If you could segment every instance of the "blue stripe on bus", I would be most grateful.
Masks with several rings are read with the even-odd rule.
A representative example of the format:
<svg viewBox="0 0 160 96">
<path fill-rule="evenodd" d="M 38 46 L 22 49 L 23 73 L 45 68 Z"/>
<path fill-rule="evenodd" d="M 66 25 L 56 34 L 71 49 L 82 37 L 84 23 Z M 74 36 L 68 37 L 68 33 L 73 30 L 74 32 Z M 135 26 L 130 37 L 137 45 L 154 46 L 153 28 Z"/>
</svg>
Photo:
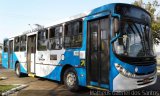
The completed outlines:
<svg viewBox="0 0 160 96">
<path fill-rule="evenodd" d="M 25 73 L 27 74 L 27 70 L 23 67 L 21 63 L 20 64 L 20 72 Z"/>
<path fill-rule="evenodd" d="M 89 15 L 93 15 L 104 11 L 108 11 L 109 10 L 112 14 L 114 12 L 114 8 L 115 4 L 113 3 L 111 4 L 105 5 L 97 8 L 93 10 L 92 11 Z"/>
<path fill-rule="evenodd" d="M 78 78 L 78 82 L 80 86 L 86 86 L 87 85 L 86 82 L 86 68 L 75 68 L 75 69 L 77 73 Z"/>
<path fill-rule="evenodd" d="M 98 86 L 98 82 L 90 81 L 90 85 L 94 86 Z"/>
<path fill-rule="evenodd" d="M 7 69 L 8 67 L 8 53 L 4 52 L 2 52 L 2 67 L 3 67 Z"/>
<path fill-rule="evenodd" d="M 2 59 L 3 57 L 2 62 L 2 66 L 7 69 L 14 69 L 15 71 L 15 67 L 16 61 L 19 61 L 17 57 L 15 52 L 13 52 L 13 61 L 11 56 L 10 60 L 14 62 L 10 62 L 10 68 L 8 68 L 8 53 L 4 52 L 2 52 Z M 23 67 L 21 63 L 20 64 L 20 72 L 25 73 L 27 73 L 27 70 Z"/>
<path fill-rule="evenodd" d="M 61 74 L 62 66 L 56 66 L 56 67 L 49 75 L 42 77 L 45 78 L 53 80 L 61 81 L 61 77 L 60 79 Z"/>
<path fill-rule="evenodd" d="M 100 84 L 100 87 L 108 89 L 109 87 L 109 85 L 105 84 Z"/>
<path fill-rule="evenodd" d="M 110 91 L 113 91 L 113 80 L 119 73 L 116 68 L 115 69 L 114 62 L 115 58 L 113 57 L 112 46 L 110 43 L 111 47 L 110 45 L 110 70 L 109 74 L 110 72 L 109 79 L 110 83 L 109 81 L 109 87 Z"/>
</svg>

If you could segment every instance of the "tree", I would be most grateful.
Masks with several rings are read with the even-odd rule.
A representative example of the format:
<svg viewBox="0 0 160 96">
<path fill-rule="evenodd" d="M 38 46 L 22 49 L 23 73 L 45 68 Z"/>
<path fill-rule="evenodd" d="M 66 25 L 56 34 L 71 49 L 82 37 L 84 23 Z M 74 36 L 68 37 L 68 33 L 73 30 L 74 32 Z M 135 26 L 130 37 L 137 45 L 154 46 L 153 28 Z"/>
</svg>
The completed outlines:
<svg viewBox="0 0 160 96">
<path fill-rule="evenodd" d="M 139 1 L 135 1 L 133 4 L 139 7 L 141 7 L 148 11 L 151 15 L 152 25 L 151 23 L 151 27 L 153 34 L 152 32 L 153 36 L 153 40 L 155 44 L 159 44 L 160 42 L 160 22 L 158 22 L 154 19 L 155 17 L 154 16 L 156 15 L 154 15 L 156 11 L 156 7 L 160 6 L 159 5 L 158 1 L 157 0 L 151 1 L 153 2 L 149 2 L 146 4 L 142 1 L 144 0 L 137 0 Z M 160 16 L 158 17 L 159 19 L 160 17 Z"/>
<path fill-rule="evenodd" d="M 158 23 L 154 22 L 153 24 L 152 22 L 152 27 L 151 27 L 153 34 L 152 32 L 153 36 L 154 43 L 158 45 L 160 42 L 160 23 Z"/>
<path fill-rule="evenodd" d="M 137 1 L 136 0 L 133 4 L 139 7 L 142 7 L 143 5 L 143 1 L 141 0 Z"/>
</svg>

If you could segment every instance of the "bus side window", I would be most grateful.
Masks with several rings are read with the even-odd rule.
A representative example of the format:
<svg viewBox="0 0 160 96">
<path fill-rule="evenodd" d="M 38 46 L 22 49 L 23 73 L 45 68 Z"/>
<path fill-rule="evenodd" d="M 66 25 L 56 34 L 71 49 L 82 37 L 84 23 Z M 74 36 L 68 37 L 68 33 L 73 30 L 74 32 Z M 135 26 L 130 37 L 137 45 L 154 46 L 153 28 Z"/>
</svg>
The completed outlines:
<svg viewBox="0 0 160 96">
<path fill-rule="evenodd" d="M 4 40 L 4 44 L 3 47 L 4 45 L 3 49 L 4 47 L 4 52 L 8 52 L 8 40 Z"/>
<path fill-rule="evenodd" d="M 26 35 L 24 35 L 19 38 L 21 38 L 20 41 L 20 51 L 26 51 Z"/>
<path fill-rule="evenodd" d="M 14 52 L 18 52 L 20 48 L 20 38 L 19 37 L 15 37 L 14 40 Z"/>
<path fill-rule="evenodd" d="M 82 45 L 82 21 L 80 20 L 72 22 L 71 22 L 65 25 L 65 30 L 64 43 L 64 47 L 67 48 L 75 48 L 83 46 Z"/>
<path fill-rule="evenodd" d="M 37 50 L 39 51 L 43 51 L 47 50 L 48 38 L 48 30 L 46 29 L 42 30 L 41 29 L 38 33 L 38 39 Z"/>
<path fill-rule="evenodd" d="M 49 49 L 52 50 L 57 50 L 62 49 L 62 35 L 63 29 L 62 31 L 63 27 L 61 26 L 56 26 L 58 27 L 54 27 L 50 28 L 49 34 L 50 32 L 49 37 Z"/>
</svg>

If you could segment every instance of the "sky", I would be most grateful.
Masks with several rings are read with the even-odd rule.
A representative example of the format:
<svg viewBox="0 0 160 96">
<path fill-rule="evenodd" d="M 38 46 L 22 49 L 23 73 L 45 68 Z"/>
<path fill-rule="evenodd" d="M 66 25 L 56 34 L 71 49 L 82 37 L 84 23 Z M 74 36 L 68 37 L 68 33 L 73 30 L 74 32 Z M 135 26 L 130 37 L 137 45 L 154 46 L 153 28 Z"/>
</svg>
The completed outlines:
<svg viewBox="0 0 160 96">
<path fill-rule="evenodd" d="M 68 17 L 81 13 L 109 3 L 132 3 L 135 1 L 133 0 L 0 0 L 0 43 L 2 43 L 4 38 L 7 38 L 15 36 L 19 34 L 21 34 L 25 31 L 26 31 L 36 27 L 35 26 L 34 24 L 46 25 L 47 24 L 52 24 L 52 22 Z M 152 1 L 150 0 L 143 0 L 146 1 Z"/>
</svg>

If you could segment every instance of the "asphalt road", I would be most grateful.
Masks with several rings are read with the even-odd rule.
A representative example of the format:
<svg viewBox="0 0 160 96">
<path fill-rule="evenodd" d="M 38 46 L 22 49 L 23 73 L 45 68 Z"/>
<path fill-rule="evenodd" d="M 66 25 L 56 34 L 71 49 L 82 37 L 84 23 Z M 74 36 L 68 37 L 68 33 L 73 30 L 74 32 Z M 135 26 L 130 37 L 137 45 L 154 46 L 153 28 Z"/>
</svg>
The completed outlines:
<svg viewBox="0 0 160 96">
<path fill-rule="evenodd" d="M 19 78 L 16 76 L 14 71 L 12 70 L 11 70 L 0 68 L 0 77 L 8 77 L 8 79 L 6 80 L 2 80 L 0 81 L 0 85 L 3 84 L 26 84 L 30 85 L 26 88 L 22 90 L 11 95 L 12 96 L 87 96 L 92 93 L 91 92 L 89 89 L 85 89 L 85 88 L 81 91 L 75 93 L 73 92 L 68 91 L 65 87 L 64 85 L 58 83 L 58 82 L 45 79 L 41 78 L 25 77 Z M 151 91 L 155 91 L 159 90 L 158 92 L 160 92 L 160 79 L 160 75 L 158 75 L 157 83 L 154 85 L 146 87 L 141 89 L 140 89 L 134 91 L 138 93 L 128 93 L 128 95 L 139 95 L 138 92 L 141 92 L 145 90 Z M 94 95 L 93 93 L 92 95 Z M 97 95 L 96 93 L 95 95 Z"/>
</svg>

